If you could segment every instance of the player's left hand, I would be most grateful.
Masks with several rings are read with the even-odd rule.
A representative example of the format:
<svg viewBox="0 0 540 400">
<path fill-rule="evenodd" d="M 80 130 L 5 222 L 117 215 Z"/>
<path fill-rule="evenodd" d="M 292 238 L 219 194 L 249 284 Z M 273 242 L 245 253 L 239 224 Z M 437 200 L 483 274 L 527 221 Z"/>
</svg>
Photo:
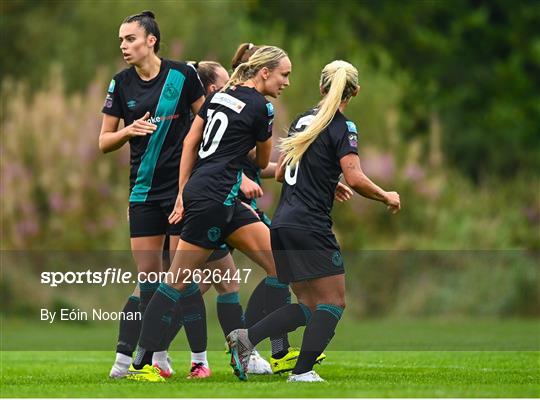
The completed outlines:
<svg viewBox="0 0 540 400">
<path fill-rule="evenodd" d="M 179 193 L 176 200 L 175 205 L 173 210 L 168 218 L 170 224 L 176 224 L 183 218 L 184 210 L 183 206 L 182 193 Z"/>
<path fill-rule="evenodd" d="M 335 192 L 335 197 L 334 197 L 336 201 L 341 202 L 347 201 L 351 199 L 353 195 L 353 191 L 347 186 L 344 184 L 340 182 L 338 182 Z"/>
</svg>

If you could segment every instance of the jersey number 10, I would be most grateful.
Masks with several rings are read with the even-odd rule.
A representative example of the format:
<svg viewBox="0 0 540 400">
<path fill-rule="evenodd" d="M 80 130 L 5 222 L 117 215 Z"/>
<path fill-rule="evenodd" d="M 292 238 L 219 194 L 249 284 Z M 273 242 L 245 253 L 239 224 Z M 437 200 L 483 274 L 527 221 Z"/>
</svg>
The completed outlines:
<svg viewBox="0 0 540 400">
<path fill-rule="evenodd" d="M 228 118 L 226 114 L 222 112 L 218 112 L 214 113 L 215 110 L 207 109 L 207 119 L 203 134 L 203 139 L 198 154 L 201 159 L 203 159 L 214 153 L 217 149 L 228 125 Z M 217 129 L 216 127 L 216 123 L 218 123 Z"/>
</svg>

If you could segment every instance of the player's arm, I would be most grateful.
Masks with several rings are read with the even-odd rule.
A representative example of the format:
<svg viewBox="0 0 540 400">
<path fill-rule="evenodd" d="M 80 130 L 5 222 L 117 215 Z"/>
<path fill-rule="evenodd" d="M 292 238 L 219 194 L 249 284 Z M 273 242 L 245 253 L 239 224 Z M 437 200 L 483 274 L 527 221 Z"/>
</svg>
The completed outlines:
<svg viewBox="0 0 540 400">
<path fill-rule="evenodd" d="M 272 149 L 272 141 L 270 137 L 268 140 L 262 142 L 258 141 L 256 142 L 256 146 L 255 165 L 262 169 L 266 168 L 268 166 Z"/>
<path fill-rule="evenodd" d="M 364 197 L 382 202 L 388 206 L 389 210 L 393 213 L 396 213 L 401 209 L 399 193 L 395 192 L 387 192 L 385 191 L 374 183 L 366 176 L 361 167 L 360 159 L 356 153 L 350 153 L 340 158 L 340 163 L 346 182 L 358 193 Z"/>
<path fill-rule="evenodd" d="M 269 162 L 268 166 L 265 168 L 261 170 L 260 177 L 264 179 L 273 178 L 275 177 L 276 170 L 277 168 L 277 163 L 275 162 Z"/>
<path fill-rule="evenodd" d="M 286 167 L 283 162 L 284 158 L 284 154 L 281 154 L 279 158 L 277 164 L 276 162 L 275 177 L 276 181 L 277 181 L 281 183 L 284 181 L 285 171 Z"/>
<path fill-rule="evenodd" d="M 191 104 L 191 108 L 193 115 L 197 115 L 199 113 L 200 109 L 204 103 L 205 99 L 205 96 L 201 96 Z"/>
<path fill-rule="evenodd" d="M 242 180 L 241 184 L 240 189 L 247 198 L 250 199 L 262 197 L 264 193 L 261 187 L 256 182 L 252 180 L 243 173 L 242 174 Z"/>
<path fill-rule="evenodd" d="M 197 150 L 199 147 L 203 137 L 204 120 L 199 116 L 197 115 L 194 120 L 190 129 L 183 143 L 183 147 L 180 164 L 179 179 L 179 193 L 182 193 L 185 186 L 191 174 L 197 158 Z"/>
<path fill-rule="evenodd" d="M 170 224 L 176 224 L 183 218 L 183 201 L 182 197 L 184 188 L 191 174 L 197 158 L 197 150 L 202 140 L 203 134 L 204 121 L 201 117 L 197 115 L 194 120 L 188 133 L 183 143 L 183 146 L 179 169 L 179 190 L 174 208 L 168 219 Z"/>
<path fill-rule="evenodd" d="M 156 130 L 157 126 L 147 121 L 150 116 L 149 111 L 140 119 L 136 120 L 131 124 L 119 130 L 118 129 L 120 118 L 107 114 L 103 114 L 102 126 L 99 137 L 99 148 L 104 153 L 112 152 L 122 147 L 131 137 L 138 136 L 145 136 L 152 133 Z"/>
</svg>

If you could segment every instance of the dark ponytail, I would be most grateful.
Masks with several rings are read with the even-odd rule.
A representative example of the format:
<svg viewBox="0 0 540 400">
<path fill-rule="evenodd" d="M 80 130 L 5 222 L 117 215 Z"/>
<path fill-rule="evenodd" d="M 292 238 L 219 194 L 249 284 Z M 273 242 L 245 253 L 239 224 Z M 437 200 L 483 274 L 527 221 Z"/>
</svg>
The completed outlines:
<svg viewBox="0 0 540 400">
<path fill-rule="evenodd" d="M 156 37 L 156 42 L 154 46 L 154 52 L 158 54 L 160 43 L 160 31 L 157 23 L 155 19 L 155 14 L 151 11 L 145 10 L 138 14 L 127 17 L 123 22 L 124 23 L 138 22 L 141 27 L 143 27 L 147 35 L 151 34 Z"/>
</svg>

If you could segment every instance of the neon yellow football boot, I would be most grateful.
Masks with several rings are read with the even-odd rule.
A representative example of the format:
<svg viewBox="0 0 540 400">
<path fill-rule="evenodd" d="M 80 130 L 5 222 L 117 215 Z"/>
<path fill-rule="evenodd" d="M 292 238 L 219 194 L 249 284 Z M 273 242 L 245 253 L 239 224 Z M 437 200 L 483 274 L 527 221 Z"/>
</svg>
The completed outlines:
<svg viewBox="0 0 540 400">
<path fill-rule="evenodd" d="M 139 370 L 134 368 L 133 364 L 129 367 L 127 375 L 127 379 L 140 381 L 151 382 L 165 382 L 165 378 L 160 375 L 160 369 L 147 364 L 143 368 Z"/>
<path fill-rule="evenodd" d="M 296 365 L 300 352 L 299 348 L 290 347 L 287 354 L 281 359 L 276 359 L 270 356 L 270 363 L 273 374 L 278 374 L 290 371 L 292 371 Z M 320 364 L 327 356 L 323 352 L 316 358 L 316 363 Z"/>
</svg>

